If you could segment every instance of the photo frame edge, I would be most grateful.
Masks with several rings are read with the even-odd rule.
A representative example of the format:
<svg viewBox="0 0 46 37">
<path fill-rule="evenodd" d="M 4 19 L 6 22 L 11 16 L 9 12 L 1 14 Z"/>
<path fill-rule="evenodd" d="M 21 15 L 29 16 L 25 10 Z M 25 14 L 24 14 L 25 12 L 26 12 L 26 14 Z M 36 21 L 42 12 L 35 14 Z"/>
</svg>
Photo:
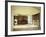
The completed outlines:
<svg viewBox="0 0 46 37">
<path fill-rule="evenodd" d="M 43 2 L 31 2 L 19 1 L 5 1 L 5 36 L 22 36 L 33 35 L 38 35 L 45 34 L 45 3 Z M 26 3 L 31 3 L 42 4 L 44 5 L 44 20 L 43 18 L 44 22 L 44 32 L 42 33 L 30 34 L 25 34 L 13 35 L 8 35 L 8 2 L 15 2 Z"/>
</svg>

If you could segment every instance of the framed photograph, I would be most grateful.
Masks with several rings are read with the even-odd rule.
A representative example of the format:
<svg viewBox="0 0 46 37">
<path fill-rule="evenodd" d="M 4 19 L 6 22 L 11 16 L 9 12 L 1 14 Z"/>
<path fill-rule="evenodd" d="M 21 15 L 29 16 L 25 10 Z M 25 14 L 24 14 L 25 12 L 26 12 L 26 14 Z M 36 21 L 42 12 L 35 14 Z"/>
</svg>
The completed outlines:
<svg viewBox="0 0 46 37">
<path fill-rule="evenodd" d="M 31 2 L 17 1 L 6 1 L 5 4 L 6 8 L 5 6 L 5 33 L 6 37 L 8 35 L 16 36 L 27 35 L 36 35 L 45 34 L 45 3 L 43 2 Z"/>
</svg>

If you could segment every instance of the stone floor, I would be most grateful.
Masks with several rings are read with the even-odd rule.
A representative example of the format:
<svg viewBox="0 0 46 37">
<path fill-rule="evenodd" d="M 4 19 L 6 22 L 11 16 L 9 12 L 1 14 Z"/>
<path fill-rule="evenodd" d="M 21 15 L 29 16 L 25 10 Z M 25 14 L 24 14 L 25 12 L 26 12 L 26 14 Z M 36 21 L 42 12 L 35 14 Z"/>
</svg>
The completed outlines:
<svg viewBox="0 0 46 37">
<path fill-rule="evenodd" d="M 19 31 L 30 30 L 39 30 L 41 28 L 39 26 L 35 25 L 19 25 L 17 26 L 18 25 L 14 26 L 13 31 Z"/>
</svg>

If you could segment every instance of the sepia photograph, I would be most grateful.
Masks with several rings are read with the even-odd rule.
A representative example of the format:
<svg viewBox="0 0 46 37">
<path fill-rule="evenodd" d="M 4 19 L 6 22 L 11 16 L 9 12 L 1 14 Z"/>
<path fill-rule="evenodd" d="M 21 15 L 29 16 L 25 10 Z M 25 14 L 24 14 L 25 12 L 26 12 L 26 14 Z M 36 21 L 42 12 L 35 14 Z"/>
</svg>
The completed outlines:
<svg viewBox="0 0 46 37">
<path fill-rule="evenodd" d="M 40 17 L 41 7 L 29 6 L 13 6 L 15 5 L 11 6 L 11 11 L 12 15 L 11 13 L 12 20 L 11 18 L 12 22 L 11 20 L 12 23 L 11 26 L 12 24 L 11 29 L 12 31 L 16 31 L 27 30 L 40 30 Z"/>
</svg>

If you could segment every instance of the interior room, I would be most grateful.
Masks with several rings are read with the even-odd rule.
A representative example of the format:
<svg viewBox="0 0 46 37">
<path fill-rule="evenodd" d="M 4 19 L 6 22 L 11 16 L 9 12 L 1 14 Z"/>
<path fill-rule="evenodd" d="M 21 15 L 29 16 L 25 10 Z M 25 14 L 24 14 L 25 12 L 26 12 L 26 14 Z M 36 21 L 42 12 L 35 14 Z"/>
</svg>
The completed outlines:
<svg viewBox="0 0 46 37">
<path fill-rule="evenodd" d="M 11 16 L 12 20 L 11 18 L 12 21 L 11 24 L 12 22 L 11 27 L 12 32 L 13 31 L 17 31 L 30 30 L 40 30 L 40 17 L 41 7 L 29 6 L 16 6 L 12 5 L 11 8 L 11 14 L 12 12 Z"/>
</svg>

